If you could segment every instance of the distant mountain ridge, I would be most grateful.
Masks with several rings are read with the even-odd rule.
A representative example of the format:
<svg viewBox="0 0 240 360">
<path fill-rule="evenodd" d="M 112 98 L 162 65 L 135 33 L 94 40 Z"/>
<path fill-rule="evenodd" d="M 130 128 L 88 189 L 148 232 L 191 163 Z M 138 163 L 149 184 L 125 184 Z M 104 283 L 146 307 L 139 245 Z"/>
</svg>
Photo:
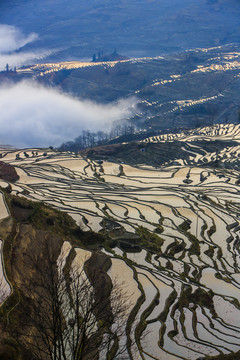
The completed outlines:
<svg viewBox="0 0 240 360">
<path fill-rule="evenodd" d="M 109 0 L 98 2 L 91 0 L 84 2 L 73 0 L 70 3 L 66 0 L 57 1 L 45 0 L 41 1 L 33 0 L 16 1 L 12 0 L 8 2 L 0 1 L 0 23 L 7 24 L 19 27 L 26 34 L 34 32 L 39 35 L 36 41 L 25 46 L 21 51 L 36 51 L 36 49 L 46 49 L 52 52 L 46 57 L 47 61 L 64 61 L 90 58 L 97 49 L 103 49 L 107 54 L 117 45 L 120 52 L 130 57 L 155 56 L 198 47 L 210 47 L 233 43 L 239 43 L 239 19 L 240 13 L 239 2 L 234 0 L 227 1 L 189 0 L 164 0 L 160 1 L 134 0 L 113 2 Z"/>
</svg>

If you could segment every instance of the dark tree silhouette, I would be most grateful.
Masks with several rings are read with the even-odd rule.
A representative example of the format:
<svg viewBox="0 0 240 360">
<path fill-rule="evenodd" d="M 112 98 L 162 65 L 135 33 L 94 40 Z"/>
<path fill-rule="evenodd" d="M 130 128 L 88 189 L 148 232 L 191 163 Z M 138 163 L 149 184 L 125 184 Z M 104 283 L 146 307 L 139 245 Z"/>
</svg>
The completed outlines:
<svg viewBox="0 0 240 360">
<path fill-rule="evenodd" d="M 65 254 L 61 255 L 56 262 L 53 248 L 47 243 L 44 252 L 44 257 L 38 258 L 34 255 L 28 260 L 29 271 L 36 273 L 31 283 L 25 284 L 30 302 L 26 323 L 18 337 L 20 341 L 33 355 L 35 359 L 48 360 L 96 360 L 100 358 L 108 360 L 115 359 L 125 359 L 124 353 L 127 345 L 119 345 L 119 340 L 124 339 L 123 343 L 126 343 L 126 336 L 125 332 L 127 304 L 126 297 L 123 293 L 122 286 L 111 281 L 107 274 L 108 279 L 101 277 L 99 271 L 95 271 L 91 262 L 95 259 L 86 261 L 84 269 L 74 268 L 67 264 Z"/>
<path fill-rule="evenodd" d="M 136 133 L 136 130 L 133 124 L 126 124 L 124 125 L 117 125 L 108 132 L 99 131 L 96 133 L 86 130 L 82 131 L 82 134 L 77 137 L 74 141 L 69 141 L 62 144 L 58 149 L 61 151 L 77 151 L 81 150 L 85 148 L 92 147 L 100 145 L 105 145 L 110 141 L 118 137 L 125 135 L 132 135 Z"/>
</svg>

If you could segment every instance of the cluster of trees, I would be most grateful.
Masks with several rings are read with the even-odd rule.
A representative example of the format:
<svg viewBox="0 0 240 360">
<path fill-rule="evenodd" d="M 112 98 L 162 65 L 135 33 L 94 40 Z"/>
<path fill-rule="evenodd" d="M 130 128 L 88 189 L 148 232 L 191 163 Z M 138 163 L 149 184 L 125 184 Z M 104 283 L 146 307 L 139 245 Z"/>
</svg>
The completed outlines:
<svg viewBox="0 0 240 360">
<path fill-rule="evenodd" d="M 57 150 L 64 151 L 78 151 L 86 148 L 93 147 L 101 145 L 104 145 L 108 143 L 112 140 L 125 135 L 132 135 L 136 133 L 136 129 L 134 125 L 130 124 L 131 125 L 127 124 L 123 125 L 119 125 L 115 127 L 109 132 L 103 131 L 94 132 L 90 131 L 83 131 L 81 135 L 77 137 L 74 141 L 69 141 L 61 145 Z"/>
<path fill-rule="evenodd" d="M 92 62 L 94 62 L 99 61 L 102 56 L 103 58 L 103 51 L 99 52 L 101 51 L 98 51 L 98 55 L 97 55 L 94 53 L 92 57 Z"/>
<path fill-rule="evenodd" d="M 126 57 L 118 54 L 116 48 L 113 52 L 113 53 L 105 55 L 104 56 L 103 51 L 98 51 L 98 53 L 96 56 L 95 52 L 92 57 L 92 62 L 108 61 L 121 60 L 129 59 Z"/>
<path fill-rule="evenodd" d="M 7 63 L 5 68 L 6 72 L 16 72 L 16 67 L 15 65 L 13 69 L 10 68 L 8 63 Z"/>
</svg>

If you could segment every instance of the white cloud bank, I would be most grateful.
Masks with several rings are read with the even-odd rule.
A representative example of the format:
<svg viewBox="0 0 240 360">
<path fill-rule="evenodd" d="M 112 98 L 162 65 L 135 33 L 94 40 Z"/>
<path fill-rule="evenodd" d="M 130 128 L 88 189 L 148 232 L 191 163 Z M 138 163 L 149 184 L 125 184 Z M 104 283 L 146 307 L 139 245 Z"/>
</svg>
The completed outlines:
<svg viewBox="0 0 240 360">
<path fill-rule="evenodd" d="M 7 63 L 12 69 L 14 66 L 18 67 L 25 64 L 34 62 L 39 59 L 43 58 L 53 52 L 49 51 L 42 50 L 27 52 L 21 51 L 17 51 L 27 44 L 35 41 L 38 39 L 38 35 L 35 33 L 31 33 L 27 35 L 23 34 L 20 29 L 16 28 L 16 27 L 4 24 L 0 24 L 0 71 L 5 70 Z"/>
<path fill-rule="evenodd" d="M 94 131 L 110 129 L 113 122 L 125 119 L 133 113 L 136 102 L 136 99 L 121 100 L 117 104 L 105 105 L 101 105 L 86 101 L 81 101 L 54 89 L 41 86 L 37 83 L 28 81 L 16 84 L 4 85 L 0 86 L 0 144 L 9 144 L 18 147 L 32 147 L 59 146 L 62 142 L 74 139 L 80 134 L 82 130 L 90 130 Z"/>
<path fill-rule="evenodd" d="M 8 25 L 2 24 L 0 24 L 0 52 L 1 54 L 13 52 L 14 51 L 33 41 L 37 40 L 38 36 L 36 33 L 32 33 L 26 36 L 18 29 L 16 27 Z"/>
</svg>

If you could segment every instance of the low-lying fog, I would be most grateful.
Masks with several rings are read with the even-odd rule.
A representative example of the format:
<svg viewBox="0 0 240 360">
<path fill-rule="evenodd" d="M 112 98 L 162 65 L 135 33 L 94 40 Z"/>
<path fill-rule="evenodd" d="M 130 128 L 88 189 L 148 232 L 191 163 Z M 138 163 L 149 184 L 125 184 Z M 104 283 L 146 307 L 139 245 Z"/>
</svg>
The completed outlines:
<svg viewBox="0 0 240 360">
<path fill-rule="evenodd" d="M 55 89 L 44 87 L 34 82 L 25 81 L 17 84 L 5 84 L 0 86 L 0 107 L 1 111 L 0 122 L 0 144 L 9 144 L 18 147 L 34 147 L 59 146 L 62 142 L 74 139 L 84 130 L 98 131 L 99 130 L 109 130 L 114 122 L 122 120 L 123 121 L 135 111 L 136 99 L 132 98 L 108 105 L 102 105 L 87 101 L 82 101 L 69 95 L 63 93 Z"/>
</svg>

